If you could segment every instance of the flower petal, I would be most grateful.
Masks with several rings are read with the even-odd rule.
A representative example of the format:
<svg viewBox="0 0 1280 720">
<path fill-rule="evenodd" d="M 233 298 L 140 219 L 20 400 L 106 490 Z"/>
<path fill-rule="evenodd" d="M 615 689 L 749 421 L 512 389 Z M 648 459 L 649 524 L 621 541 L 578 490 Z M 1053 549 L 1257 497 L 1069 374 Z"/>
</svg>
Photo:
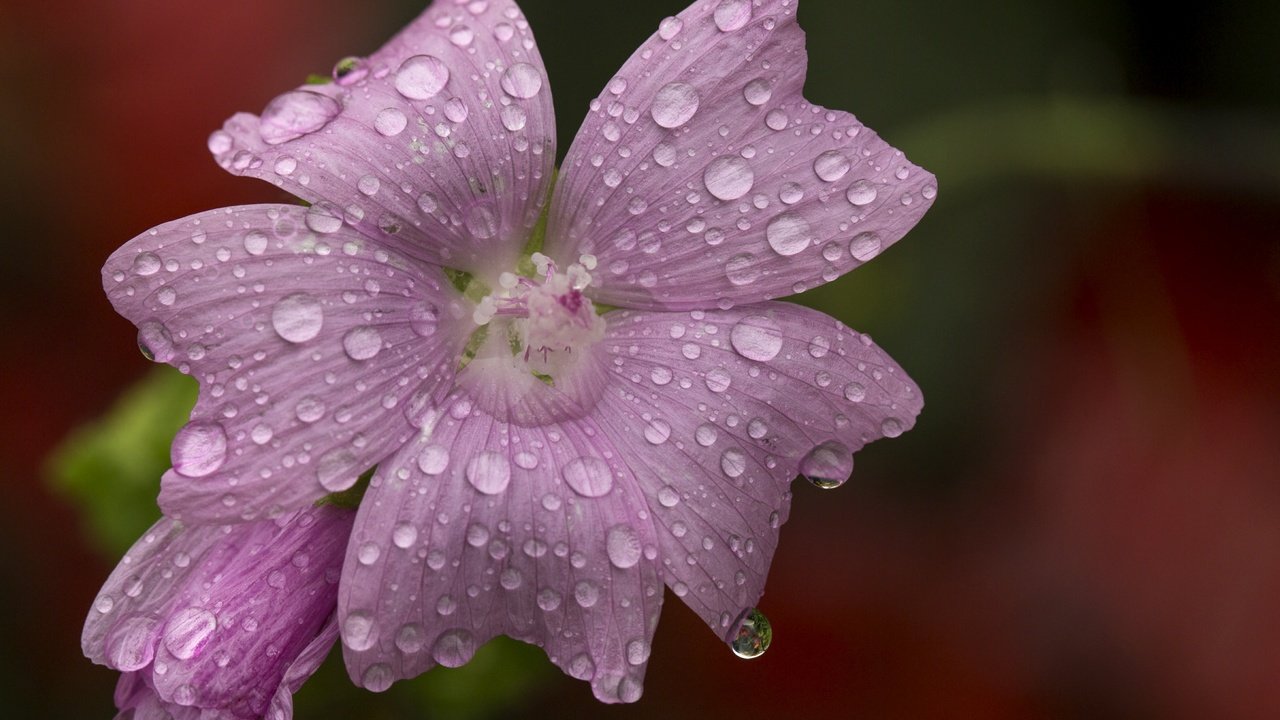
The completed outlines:
<svg viewBox="0 0 1280 720">
<path fill-rule="evenodd" d="M 593 297 L 612 306 L 647 309 L 688 309 L 730 306 L 788 295 L 828 282 L 868 260 L 902 237 L 920 218 L 936 196 L 935 180 L 847 113 L 825 109 L 803 100 L 807 59 L 792 0 L 702 0 L 670 19 L 631 57 L 595 102 L 567 155 L 556 187 L 545 252 L 566 263 L 587 252 L 600 260 Z"/>
<path fill-rule="evenodd" d="M 243 113 L 233 116 L 209 140 L 217 162 L 232 173 L 264 179 L 341 217 L 367 236 L 432 263 L 477 273 L 496 266 L 509 270 L 539 217 L 546 198 L 555 158 L 555 127 L 550 88 L 531 32 L 518 7 L 509 0 L 436 3 L 371 57 L 335 67 L 335 83 L 306 85 L 275 98 L 259 116 Z"/>
<path fill-rule="evenodd" d="M 607 315 L 610 327 L 603 344 L 612 356 L 617 382 L 594 413 L 613 445 L 619 449 L 642 488 L 656 524 L 666 584 L 723 637 L 735 619 L 759 600 L 783 521 L 789 512 L 791 481 L 801 472 L 826 485 L 841 484 L 852 470 L 852 453 L 877 438 L 896 436 L 911 427 L 923 404 L 918 387 L 866 337 L 813 309 L 773 301 L 729 311 L 684 314 L 619 311 Z"/>
<path fill-rule="evenodd" d="M 333 620 L 342 551 L 346 544 L 354 513 L 331 506 L 301 511 L 280 520 L 224 526 L 188 526 L 164 517 L 134 545 L 106 582 L 87 619 L 81 643 L 88 658 L 131 675 L 117 689 L 117 702 L 123 711 L 132 705 L 193 707 L 225 711 L 228 717 L 259 717 L 272 705 L 287 710 L 292 702 L 280 694 L 291 694 L 313 672 L 337 635 Z"/>
<path fill-rule="evenodd" d="M 435 665 L 456 666 L 468 661 L 478 646 L 499 633 L 544 647 L 550 659 L 572 677 L 591 681 L 595 697 L 608 702 L 637 700 L 662 599 L 653 528 L 630 471 L 593 422 L 584 419 L 539 427 L 521 427 L 496 421 L 463 396 L 455 396 L 439 415 L 436 424 L 379 469 L 360 508 L 345 567 L 339 611 L 348 669 L 354 681 L 373 690 L 383 690 L 395 680 L 414 676 Z"/>
<path fill-rule="evenodd" d="M 382 245 L 316 216 L 316 209 L 276 204 L 213 210 L 163 225 L 132 240 L 114 253 L 103 268 L 105 290 L 118 311 L 139 327 L 139 342 L 150 355 L 198 378 L 202 387 L 190 424 L 176 435 L 172 452 L 174 467 L 164 477 L 160 503 L 169 515 L 189 519 L 243 519 L 299 508 L 330 492 L 342 490 L 410 435 L 414 393 L 429 393 L 450 377 L 467 329 L 449 318 L 463 312 L 461 299 L 436 268 L 409 260 Z"/>
</svg>

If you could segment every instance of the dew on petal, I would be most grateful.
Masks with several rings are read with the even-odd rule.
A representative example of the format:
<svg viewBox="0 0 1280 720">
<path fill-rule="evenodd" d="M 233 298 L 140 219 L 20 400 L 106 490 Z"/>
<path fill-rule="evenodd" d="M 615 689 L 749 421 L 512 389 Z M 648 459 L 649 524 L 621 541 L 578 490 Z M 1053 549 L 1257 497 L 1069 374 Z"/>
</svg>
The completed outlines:
<svg viewBox="0 0 1280 720">
<path fill-rule="evenodd" d="M 358 473 L 352 469 L 356 461 L 354 453 L 344 448 L 336 448 L 326 453 L 319 458 L 316 467 L 316 477 L 322 487 L 331 492 L 340 492 L 348 489 L 354 485 L 358 479 Z"/>
<path fill-rule="evenodd" d="M 432 647 L 431 652 L 432 657 L 439 665 L 450 668 L 461 667 L 471 660 L 475 653 L 476 647 L 476 640 L 470 631 L 463 629 L 454 629 L 442 633 L 436 640 Z"/>
<path fill-rule="evenodd" d="M 261 113 L 259 131 L 262 140 L 269 145 L 278 145 L 320 130 L 340 114 L 342 109 L 338 101 L 326 95 L 306 90 L 295 90 L 283 94 L 272 100 Z"/>
<path fill-rule="evenodd" d="M 619 569 L 625 569 L 635 566 L 643 555 L 639 536 L 635 529 L 627 524 L 623 523 L 612 526 L 608 531 L 606 537 L 606 551 L 611 563 Z"/>
<path fill-rule="evenodd" d="M 166 627 L 163 641 L 167 650 L 175 657 L 181 660 L 191 659 L 202 649 L 217 626 L 217 619 L 210 611 L 197 607 L 189 607 L 171 618 Z"/>
<path fill-rule="evenodd" d="M 377 132 L 386 137 L 393 137 L 399 135 L 407 126 L 408 120 L 404 112 L 397 108 L 391 107 L 380 111 L 374 121 L 374 126 Z"/>
<path fill-rule="evenodd" d="M 877 196 L 877 190 L 874 184 L 866 180 L 859 180 L 850 185 L 846 193 L 847 200 L 854 206 L 864 206 L 874 202 Z"/>
<path fill-rule="evenodd" d="M 864 262 L 873 259 L 881 250 L 881 241 L 879 235 L 874 232 L 865 232 L 857 234 L 850 243 L 850 254 L 856 259 Z"/>
<path fill-rule="evenodd" d="M 217 471 L 225 463 L 228 441 L 226 433 L 222 426 L 215 422 L 196 421 L 186 424 L 175 436 L 171 448 L 171 458 L 174 470 L 185 476 L 194 478 L 205 477 Z"/>
<path fill-rule="evenodd" d="M 276 303 L 272 310 L 271 319 L 272 327 L 281 338 L 291 343 L 301 343 L 314 339 L 322 329 L 324 317 L 323 309 L 319 300 L 307 293 L 301 292 L 286 296 Z"/>
<path fill-rule="evenodd" d="M 667 129 L 672 129 L 680 127 L 687 123 L 697 112 L 699 105 L 699 97 L 695 88 L 685 83 L 673 82 L 664 86 L 656 93 L 651 110 L 651 116 L 658 125 Z"/>
<path fill-rule="evenodd" d="M 543 86 L 543 78 L 538 69 L 527 63 L 519 62 L 509 67 L 503 74 L 500 80 L 500 84 L 504 92 L 515 98 L 522 99 L 528 99 L 536 96 Z"/>
<path fill-rule="evenodd" d="M 563 472 L 564 479 L 571 489 L 580 495 L 590 498 L 602 497 L 610 492 L 613 486 L 613 474 L 607 463 L 598 458 L 583 456 L 570 461 L 565 466 Z"/>
<path fill-rule="evenodd" d="M 783 342 L 781 329 L 776 322 L 766 316 L 749 316 L 738 322 L 732 330 L 730 339 L 733 347 L 740 355 L 754 361 L 765 362 L 773 359 L 781 350 Z"/>
<path fill-rule="evenodd" d="M 722 0 L 716 8 L 713 15 L 717 28 L 723 32 L 731 32 L 743 28 L 750 20 L 752 15 L 751 0 Z"/>
<path fill-rule="evenodd" d="M 741 198 L 750 191 L 754 183 L 754 173 L 745 159 L 736 156 L 721 156 L 710 163 L 704 173 L 704 183 L 708 191 L 716 198 L 727 201 Z"/>
<path fill-rule="evenodd" d="M 348 331 L 343 338 L 343 348 L 347 355 L 354 360 L 361 361 L 371 359 L 379 353 L 383 346 L 383 340 L 379 331 L 371 326 L 361 326 Z"/>
<path fill-rule="evenodd" d="M 812 240 L 810 225 L 801 215 L 795 212 L 789 212 L 778 216 L 770 221 L 766 229 L 766 238 L 771 248 L 781 256 L 790 256 L 795 255 L 808 248 Z"/>
<path fill-rule="evenodd" d="M 365 611 L 353 611 L 347 615 L 342 624 L 341 635 L 344 644 L 351 649 L 360 652 L 371 649 L 376 643 L 378 638 L 377 626 L 369 612 Z"/>
<path fill-rule="evenodd" d="M 470 484 L 478 491 L 487 495 L 497 495 L 505 490 L 510 480 L 510 464 L 505 456 L 496 452 L 486 451 L 478 454 L 470 459 L 465 469 L 465 475 Z"/>
<path fill-rule="evenodd" d="M 135 615 L 120 622 L 111 632 L 107 639 L 105 648 L 109 666 L 123 672 L 130 672 L 139 670 L 151 663 L 155 656 L 157 621 L 149 617 Z"/>
<path fill-rule="evenodd" d="M 437 95 L 449 81 L 450 71 L 443 61 L 432 55 L 418 55 L 407 58 L 399 67 L 393 84 L 401 95 L 413 100 L 427 100 Z"/>
<path fill-rule="evenodd" d="M 853 460 L 852 451 L 842 443 L 832 440 L 820 444 L 809 451 L 800 461 L 799 473 L 816 486 L 823 489 L 832 489 L 843 485 L 851 475 L 853 468 Z"/>
</svg>

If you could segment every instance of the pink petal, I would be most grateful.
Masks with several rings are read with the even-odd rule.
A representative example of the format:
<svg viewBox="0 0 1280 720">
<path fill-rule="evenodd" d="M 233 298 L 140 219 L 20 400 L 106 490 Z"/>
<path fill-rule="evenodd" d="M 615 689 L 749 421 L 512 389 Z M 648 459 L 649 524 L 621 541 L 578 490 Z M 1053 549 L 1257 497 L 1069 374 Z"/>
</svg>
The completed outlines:
<svg viewBox="0 0 1280 720">
<path fill-rule="evenodd" d="M 405 259 L 395 251 L 317 216 L 317 209 L 283 205 L 262 205 L 211 211 L 162 225 L 132 240 L 114 253 L 103 268 L 105 290 L 118 311 L 140 328 L 139 341 L 152 356 L 198 378 L 203 386 L 189 425 L 176 435 L 172 452 L 174 467 L 164 478 L 160 502 L 169 515 L 191 519 L 243 519 L 295 509 L 346 486 L 411 435 L 415 392 L 421 398 L 451 378 L 465 332 L 449 319 L 463 312 L 460 299 L 438 269 Z"/>
<path fill-rule="evenodd" d="M 353 518 L 352 512 L 329 506 L 302 511 L 279 520 L 226 526 L 186 526 L 165 517 L 135 544 L 104 585 L 86 621 L 81 643 L 88 658 L 127 673 L 116 692 L 120 709 L 143 708 L 197 707 L 228 717 L 260 717 L 271 705 L 287 713 L 291 707 L 289 696 L 314 671 L 337 635 L 333 617 L 341 559 Z"/>
<path fill-rule="evenodd" d="M 360 508 L 345 567 L 339 610 L 348 669 L 354 681 L 376 691 L 440 664 L 451 667 L 467 662 L 476 648 L 499 633 L 544 647 L 550 659 L 571 676 L 591 682 L 595 696 L 606 702 L 637 700 L 662 599 L 653 532 L 640 491 L 622 456 L 605 441 L 596 423 L 584 419 L 530 428 L 504 423 L 483 412 L 468 398 L 458 394 L 442 407 L 435 425 L 380 468 Z"/>
<path fill-rule="evenodd" d="M 210 137 L 209 146 L 219 163 L 230 172 L 264 179 L 339 216 L 366 235 L 428 262 L 473 272 L 514 263 L 544 205 L 555 159 L 555 127 L 550 88 L 532 33 L 514 1 L 486 0 L 482 2 L 437 2 L 372 56 L 358 62 L 332 84 L 301 86 L 269 102 L 261 116 L 239 113 Z"/>
<path fill-rule="evenodd" d="M 791 481 L 802 472 L 830 486 L 844 481 L 853 467 L 851 454 L 875 439 L 895 436 L 912 427 L 923 402 L 918 388 L 869 338 L 816 311 L 786 303 L 770 302 L 728 311 L 684 314 L 620 311 L 609 314 L 609 332 L 604 341 L 617 380 L 594 414 L 640 484 L 656 525 L 665 582 L 723 638 L 735 619 L 758 601 L 789 505 Z"/>
<path fill-rule="evenodd" d="M 566 263 L 587 252 L 599 259 L 593 297 L 606 304 L 642 309 L 688 309 L 730 306 L 788 295 L 828 282 L 868 260 L 902 237 L 920 218 L 936 196 L 935 180 L 847 113 L 811 105 L 801 96 L 807 65 L 803 32 L 795 22 L 795 1 L 701 0 L 664 24 L 626 63 L 595 102 L 567 155 L 555 193 L 545 252 Z"/>
</svg>

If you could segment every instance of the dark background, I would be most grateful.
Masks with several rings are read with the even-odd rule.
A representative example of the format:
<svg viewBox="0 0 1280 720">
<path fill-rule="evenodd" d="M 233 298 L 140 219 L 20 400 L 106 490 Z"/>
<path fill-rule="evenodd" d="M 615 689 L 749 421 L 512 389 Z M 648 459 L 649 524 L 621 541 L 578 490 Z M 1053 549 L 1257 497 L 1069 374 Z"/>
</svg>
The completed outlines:
<svg viewBox="0 0 1280 720">
<path fill-rule="evenodd" d="M 799 18 L 809 33 L 809 99 L 852 112 L 940 179 L 938 203 L 906 240 L 867 267 L 801 298 L 875 337 L 923 387 L 928 404 L 915 431 L 860 453 L 853 481 L 829 494 L 800 484 L 761 608 L 774 620 L 775 645 L 761 660 L 742 662 L 670 595 L 657 635 L 644 698 L 628 708 L 597 705 L 585 684 L 563 678 L 539 656 L 502 643 L 468 671 L 437 671 L 378 696 L 350 689 L 332 664 L 299 695 L 299 718 L 569 717 L 1143 718 L 1280 717 L 1280 93 L 1280 3 L 1239 0 L 1191 5 L 1090 0 L 973 0 L 963 3 L 803 0 Z M 47 457 L 73 429 L 105 413 L 122 390 L 148 372 L 128 323 L 114 315 L 100 289 L 99 267 L 115 246 L 162 221 L 233 203 L 281 200 L 278 190 L 219 171 L 204 148 L 207 135 L 235 110 L 253 110 L 344 55 L 369 53 L 420 10 L 424 2 L 78 0 L 0 5 L 0 174 L 3 424 L 0 428 L 0 578 L 0 705 L 10 717 L 108 718 L 114 674 L 81 658 L 77 639 L 89 603 L 117 557 L 67 491 L 53 489 Z M 562 156 L 592 98 L 662 17 L 682 10 L 684 1 L 524 0 L 554 87 Z"/>
</svg>

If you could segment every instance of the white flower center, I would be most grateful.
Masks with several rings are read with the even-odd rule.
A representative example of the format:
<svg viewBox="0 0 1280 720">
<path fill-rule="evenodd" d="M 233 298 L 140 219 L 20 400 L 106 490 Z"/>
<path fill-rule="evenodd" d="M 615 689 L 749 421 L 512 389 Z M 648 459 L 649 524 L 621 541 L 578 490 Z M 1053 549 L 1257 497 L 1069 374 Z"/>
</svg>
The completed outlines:
<svg viewBox="0 0 1280 720">
<path fill-rule="evenodd" d="M 482 299 L 473 313 L 473 319 L 478 326 L 491 325 L 495 319 L 506 318 L 512 321 L 508 329 L 512 351 L 536 376 L 553 378 L 586 349 L 604 337 L 606 322 L 596 313 L 592 302 L 583 293 L 592 280 L 590 273 L 596 263 L 594 256 L 586 255 L 560 273 L 553 260 L 536 252 L 531 258 L 538 274 L 534 280 L 504 272 L 499 279 L 499 289 Z"/>
</svg>

